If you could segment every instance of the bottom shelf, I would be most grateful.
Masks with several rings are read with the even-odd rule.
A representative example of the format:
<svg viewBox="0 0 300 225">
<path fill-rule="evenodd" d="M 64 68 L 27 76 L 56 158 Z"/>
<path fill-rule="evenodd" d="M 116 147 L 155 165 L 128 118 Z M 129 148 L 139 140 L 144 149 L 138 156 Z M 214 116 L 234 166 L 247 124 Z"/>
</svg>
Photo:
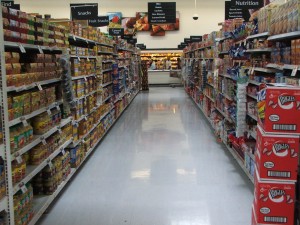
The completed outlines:
<svg viewBox="0 0 300 225">
<path fill-rule="evenodd" d="M 232 155 L 233 157 L 237 162 L 249 179 L 252 183 L 254 183 L 254 179 L 253 177 L 246 168 L 243 161 L 242 160 L 238 154 L 223 141 L 222 142 L 227 148 Z M 214 127 L 213 123 L 210 119 L 205 113 L 202 107 L 198 104 L 197 104 L 195 100 L 190 96 L 195 104 L 196 104 L 203 114 L 208 121 L 210 123 L 212 128 L 214 129 Z"/>
<path fill-rule="evenodd" d="M 95 149 L 101 141 L 110 130 L 116 122 L 121 116 L 122 114 L 131 103 L 134 99 L 137 96 L 138 92 L 136 92 L 133 97 L 125 108 L 123 109 L 118 118 L 116 118 L 112 125 L 107 129 L 103 135 L 97 142 L 86 154 L 86 155 L 80 164 L 77 168 L 73 168 L 72 167 L 71 172 L 67 178 L 60 184 L 56 190 L 52 195 L 40 196 L 34 196 L 34 201 L 33 199 L 34 207 L 34 215 L 32 219 L 29 223 L 28 225 L 34 225 L 38 221 L 49 206 L 58 195 L 61 192 L 68 182 L 73 176 L 81 166 L 88 158 L 89 156 Z"/>
</svg>

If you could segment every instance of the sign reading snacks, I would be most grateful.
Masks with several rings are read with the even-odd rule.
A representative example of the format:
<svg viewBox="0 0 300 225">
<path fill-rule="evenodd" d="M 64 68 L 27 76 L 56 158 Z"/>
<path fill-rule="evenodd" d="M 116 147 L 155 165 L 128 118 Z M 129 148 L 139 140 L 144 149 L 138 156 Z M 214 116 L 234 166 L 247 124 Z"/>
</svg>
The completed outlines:
<svg viewBox="0 0 300 225">
<path fill-rule="evenodd" d="M 253 9 L 262 8 L 264 5 L 264 1 L 262 0 L 231 0 L 231 5 L 232 7 L 236 7 L 246 9 Z"/>
<path fill-rule="evenodd" d="M 230 1 L 225 1 L 225 20 L 233 19 L 237 18 L 241 18 L 245 20 L 246 22 L 249 21 L 250 15 L 249 10 L 244 8 L 236 7 L 232 7 Z"/>
<path fill-rule="evenodd" d="M 124 34 L 124 28 L 109 28 L 109 35 L 114 36 L 123 36 Z"/>
<path fill-rule="evenodd" d="M 172 23 L 176 23 L 176 2 L 149 2 L 148 5 L 148 11 L 149 23 L 152 24 L 157 24 Z"/>
<path fill-rule="evenodd" d="M 94 19 L 98 17 L 98 4 L 91 4 L 85 3 L 87 4 L 70 4 L 71 9 L 71 13 L 72 19 L 83 20 L 90 20 Z"/>
<path fill-rule="evenodd" d="M 201 42 L 202 40 L 202 36 L 190 36 L 191 43 L 192 42 Z"/>
<path fill-rule="evenodd" d="M 20 10 L 20 4 L 14 4 L 14 1 L 5 1 L 1 0 L 1 5 L 5 7 L 14 9 L 19 10 Z"/>
<path fill-rule="evenodd" d="M 107 16 L 99 16 L 94 19 L 91 19 L 87 22 L 89 22 L 89 26 L 95 27 L 99 27 L 108 26 L 109 24 L 109 17 Z"/>
</svg>

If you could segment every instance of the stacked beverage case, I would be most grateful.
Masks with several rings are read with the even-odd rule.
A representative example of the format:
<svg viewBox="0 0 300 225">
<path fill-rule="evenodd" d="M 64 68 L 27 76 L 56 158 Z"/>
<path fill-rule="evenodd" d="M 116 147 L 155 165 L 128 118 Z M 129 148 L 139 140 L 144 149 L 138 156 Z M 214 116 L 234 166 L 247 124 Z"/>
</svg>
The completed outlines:
<svg viewBox="0 0 300 225">
<path fill-rule="evenodd" d="M 296 221 L 296 211 L 297 199 L 299 202 L 299 196 L 296 195 L 296 186 L 298 174 L 299 155 L 300 119 L 300 91 L 299 87 L 265 85 L 260 87 L 258 95 L 258 118 L 257 139 L 255 155 L 256 167 L 254 178 L 254 183 L 255 187 L 254 194 L 254 201 L 252 209 L 252 225 L 279 224 L 294 225 Z"/>
</svg>

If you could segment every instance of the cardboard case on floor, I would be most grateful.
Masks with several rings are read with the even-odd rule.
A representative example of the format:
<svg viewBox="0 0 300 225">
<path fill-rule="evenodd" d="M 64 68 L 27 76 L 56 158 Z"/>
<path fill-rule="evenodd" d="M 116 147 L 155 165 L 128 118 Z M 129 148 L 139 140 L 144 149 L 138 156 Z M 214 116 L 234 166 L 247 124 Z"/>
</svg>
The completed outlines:
<svg viewBox="0 0 300 225">
<path fill-rule="evenodd" d="M 270 180 L 278 180 L 297 181 L 298 167 L 299 143 L 299 136 L 293 135 L 288 135 L 268 134 L 264 132 L 262 128 L 258 125 L 257 132 L 257 139 L 255 155 L 256 166 L 260 179 L 263 180 L 267 179 Z"/>
<path fill-rule="evenodd" d="M 264 181 L 260 180 L 257 169 L 255 175 L 254 205 L 254 215 L 258 224 L 275 224 L 294 225 L 295 198 L 295 183 L 289 182 L 284 182 Z"/>
<path fill-rule="evenodd" d="M 258 124 L 263 128 L 265 132 L 277 133 L 294 134 L 300 134 L 300 88 L 291 86 L 267 86 L 258 92 L 257 98 L 258 102 L 257 104 L 258 108 Z"/>
</svg>

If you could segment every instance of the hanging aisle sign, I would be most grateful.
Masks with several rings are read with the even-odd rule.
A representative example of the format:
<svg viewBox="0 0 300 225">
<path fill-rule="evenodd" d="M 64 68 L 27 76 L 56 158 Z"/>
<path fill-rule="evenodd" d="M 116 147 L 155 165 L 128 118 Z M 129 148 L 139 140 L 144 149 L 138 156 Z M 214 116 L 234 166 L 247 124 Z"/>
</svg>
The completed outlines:
<svg viewBox="0 0 300 225">
<path fill-rule="evenodd" d="M 109 17 L 107 16 L 97 16 L 96 18 L 88 20 L 89 26 L 95 27 L 99 27 L 108 26 L 109 24 Z"/>
<path fill-rule="evenodd" d="M 123 36 L 124 34 L 124 28 L 109 28 L 109 35 L 114 36 Z"/>
<path fill-rule="evenodd" d="M 148 11 L 149 23 L 152 24 L 157 24 L 172 23 L 176 23 L 176 2 L 148 2 Z"/>
<path fill-rule="evenodd" d="M 244 8 L 236 7 L 232 7 L 230 1 L 225 1 L 225 20 L 233 19 L 237 18 L 241 18 L 245 20 L 246 22 L 249 21 L 250 15 L 249 10 Z"/>
<path fill-rule="evenodd" d="M 190 41 L 193 42 L 201 42 L 202 40 L 202 36 L 190 36 Z"/>
<path fill-rule="evenodd" d="M 87 3 L 85 4 L 72 4 L 70 5 L 71 9 L 71 15 L 72 19 L 83 20 L 90 20 L 94 19 L 98 17 L 98 5 L 93 4 L 89 4 Z"/>
<path fill-rule="evenodd" d="M 232 7 L 236 7 L 244 9 L 255 9 L 262 8 L 264 5 L 264 1 L 262 0 L 231 0 L 231 5 Z"/>
<path fill-rule="evenodd" d="M 20 10 L 20 4 L 14 4 L 14 1 L 5 1 L 1 0 L 1 5 L 5 7 L 14 9 L 19 10 Z"/>
</svg>

